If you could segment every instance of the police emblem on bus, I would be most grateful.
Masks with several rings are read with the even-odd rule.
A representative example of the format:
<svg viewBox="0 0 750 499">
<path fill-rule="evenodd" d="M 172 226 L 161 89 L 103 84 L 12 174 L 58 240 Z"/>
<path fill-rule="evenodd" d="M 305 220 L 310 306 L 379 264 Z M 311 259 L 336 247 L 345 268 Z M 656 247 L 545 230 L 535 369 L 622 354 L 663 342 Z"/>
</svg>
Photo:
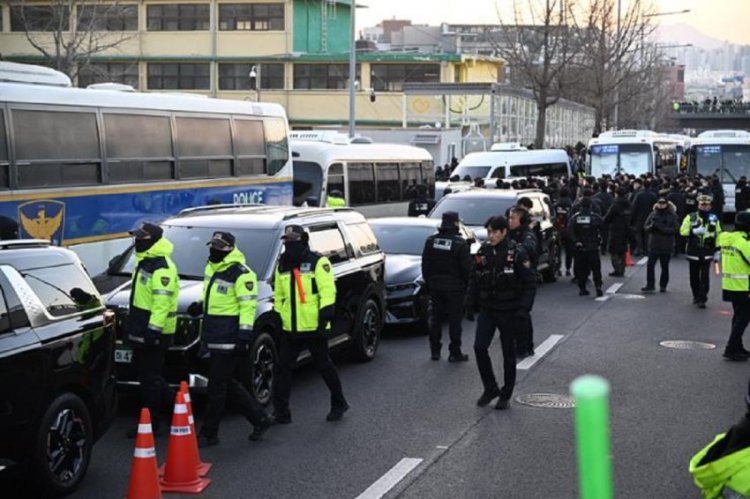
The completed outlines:
<svg viewBox="0 0 750 499">
<path fill-rule="evenodd" d="M 38 200 L 24 203 L 18 206 L 18 214 L 21 227 L 21 237 L 26 238 L 43 239 L 50 240 L 54 245 L 61 245 L 63 237 L 65 204 L 63 202 L 51 200 Z"/>
</svg>

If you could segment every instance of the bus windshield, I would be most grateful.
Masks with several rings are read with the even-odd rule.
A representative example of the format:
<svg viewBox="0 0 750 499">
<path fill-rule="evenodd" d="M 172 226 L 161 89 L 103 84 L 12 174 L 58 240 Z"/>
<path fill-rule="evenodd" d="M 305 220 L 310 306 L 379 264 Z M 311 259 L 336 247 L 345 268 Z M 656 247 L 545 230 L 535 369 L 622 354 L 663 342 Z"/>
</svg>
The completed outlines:
<svg viewBox="0 0 750 499">
<path fill-rule="evenodd" d="M 605 174 L 614 175 L 618 173 L 637 175 L 645 174 L 653 171 L 653 152 L 650 144 L 601 144 L 590 147 L 591 176 L 600 177 Z"/>
<path fill-rule="evenodd" d="M 489 174 L 491 167 L 489 166 L 459 166 L 452 172 L 451 176 L 458 175 L 462 181 L 467 175 L 471 177 L 472 180 L 478 178 L 486 178 Z"/>
<path fill-rule="evenodd" d="M 320 201 L 323 173 L 321 165 L 315 162 L 299 161 L 293 161 L 294 175 L 293 185 L 294 193 L 294 206 L 300 206 L 310 198 L 315 198 Z"/>
<path fill-rule="evenodd" d="M 750 145 L 706 145 L 696 147 L 696 153 L 695 157 L 696 167 L 696 173 L 707 176 L 721 173 L 721 179 L 722 183 L 736 183 L 741 176 L 750 177 Z"/>
</svg>

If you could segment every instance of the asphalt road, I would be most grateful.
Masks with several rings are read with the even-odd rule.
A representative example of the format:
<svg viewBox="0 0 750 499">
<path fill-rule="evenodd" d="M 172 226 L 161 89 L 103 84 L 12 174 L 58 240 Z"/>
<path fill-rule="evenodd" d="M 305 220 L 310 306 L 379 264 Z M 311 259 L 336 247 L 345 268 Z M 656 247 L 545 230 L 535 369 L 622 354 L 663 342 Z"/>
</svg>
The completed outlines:
<svg viewBox="0 0 750 499">
<path fill-rule="evenodd" d="M 201 452 L 203 460 L 213 462 L 212 483 L 201 498 L 336 498 L 379 497 L 372 487 L 395 466 L 406 471 L 391 481 L 386 497 L 421 498 L 578 498 L 578 482 L 572 409 L 529 407 L 514 400 L 508 412 L 474 406 L 481 389 L 472 349 L 474 324 L 464 321 L 464 347 L 472 361 L 458 364 L 430 361 L 427 338 L 402 329 L 386 332 L 375 361 L 363 365 L 337 358 L 346 396 L 352 407 L 340 423 L 325 422 L 329 394 L 315 369 L 304 368 L 296 374 L 291 403 L 294 424 L 271 428 L 261 442 L 247 442 L 250 426 L 234 413 L 226 416 L 220 432 L 221 445 Z M 668 293 L 642 296 L 639 289 L 645 284 L 645 266 L 629 268 L 625 279 L 605 278 L 605 289 L 618 281 L 625 284 L 603 302 L 578 296 L 576 287 L 565 279 L 540 286 L 533 314 L 537 346 L 553 335 L 561 335 L 558 343 L 529 369 L 520 370 L 514 397 L 534 393 L 569 394 L 569 384 L 580 375 L 592 373 L 605 377 L 612 385 L 610 411 L 615 496 L 622 498 L 699 498 L 688 471 L 689 457 L 742 416 L 748 377 L 748 364 L 725 362 L 721 356 L 729 330 L 730 306 L 720 301 L 719 282 L 715 276 L 707 311 L 692 306 L 685 259 L 672 261 L 672 280 Z M 125 431 L 135 423 L 135 406 L 125 403 L 115 424 L 97 445 L 89 472 L 75 498 L 120 498 L 125 494 L 134 442 L 124 438 Z M 713 350 L 675 350 L 658 345 L 663 340 L 694 340 L 716 344 Z M 500 342 L 492 343 L 494 365 L 500 378 Z M 166 453 L 167 438 L 157 441 L 157 454 L 161 463 Z M 605 274 L 611 270 L 607 258 L 603 265 Z"/>
</svg>

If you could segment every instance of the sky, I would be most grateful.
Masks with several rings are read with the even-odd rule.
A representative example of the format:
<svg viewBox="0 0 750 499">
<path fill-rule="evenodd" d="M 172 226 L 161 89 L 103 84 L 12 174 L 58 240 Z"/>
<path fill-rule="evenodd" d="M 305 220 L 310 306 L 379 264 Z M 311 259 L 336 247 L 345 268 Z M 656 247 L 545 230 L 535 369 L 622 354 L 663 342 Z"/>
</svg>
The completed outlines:
<svg viewBox="0 0 750 499">
<path fill-rule="evenodd" d="M 511 7 L 514 0 L 357 0 L 358 4 L 367 5 L 366 9 L 357 9 L 357 25 L 360 30 L 364 27 L 374 26 L 384 19 L 409 19 L 416 24 L 438 25 L 442 22 L 476 24 L 493 24 L 498 22 L 497 5 L 503 10 Z M 664 24 L 686 23 L 705 34 L 723 41 L 739 44 L 750 44 L 750 30 L 746 27 L 750 16 L 750 0 L 652 0 L 655 12 L 671 12 L 691 9 L 689 13 L 676 15 L 662 16 L 654 19 Z M 623 0 L 623 5 L 627 4 L 629 0 Z"/>
</svg>

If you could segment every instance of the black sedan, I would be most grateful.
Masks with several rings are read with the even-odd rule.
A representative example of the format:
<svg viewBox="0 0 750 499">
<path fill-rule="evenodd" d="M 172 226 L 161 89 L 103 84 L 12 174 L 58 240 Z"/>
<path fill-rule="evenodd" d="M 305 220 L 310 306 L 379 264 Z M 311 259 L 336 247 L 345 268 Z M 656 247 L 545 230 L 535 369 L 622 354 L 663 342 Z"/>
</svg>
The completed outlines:
<svg viewBox="0 0 750 499">
<path fill-rule="evenodd" d="M 404 217 L 389 217 L 370 219 L 369 223 L 378 240 L 379 247 L 386 253 L 385 270 L 386 296 L 387 307 L 386 314 L 386 324 L 416 324 L 417 328 L 426 333 L 430 326 L 430 300 L 424 289 L 421 270 L 421 257 L 427 237 L 437 232 L 438 220 L 426 218 Z M 471 244 L 475 244 L 475 235 L 461 223 L 460 234 Z"/>
</svg>

